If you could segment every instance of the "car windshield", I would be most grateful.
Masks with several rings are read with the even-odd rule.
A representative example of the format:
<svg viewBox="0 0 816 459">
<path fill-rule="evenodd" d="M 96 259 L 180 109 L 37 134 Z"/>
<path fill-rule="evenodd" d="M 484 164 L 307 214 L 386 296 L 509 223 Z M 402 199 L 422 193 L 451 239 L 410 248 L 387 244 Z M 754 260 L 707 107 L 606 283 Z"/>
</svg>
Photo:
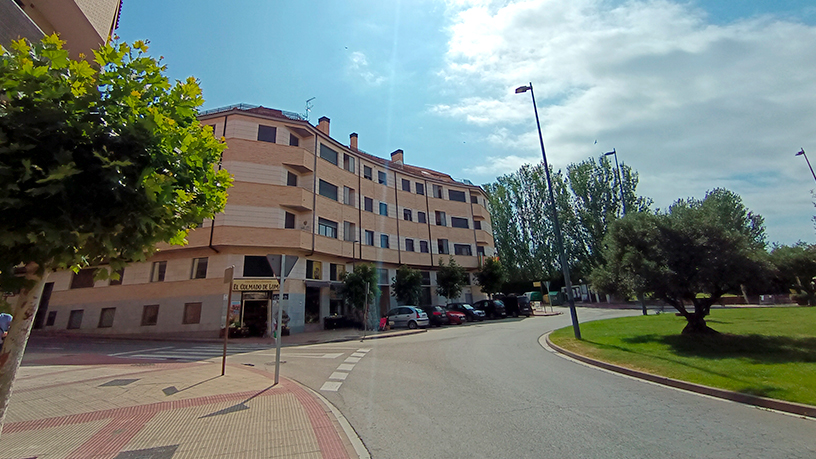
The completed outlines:
<svg viewBox="0 0 816 459">
<path fill-rule="evenodd" d="M 474 309 L 471 305 L 467 304 L 462 304 L 461 307 L 468 310 L 472 310 Z"/>
</svg>

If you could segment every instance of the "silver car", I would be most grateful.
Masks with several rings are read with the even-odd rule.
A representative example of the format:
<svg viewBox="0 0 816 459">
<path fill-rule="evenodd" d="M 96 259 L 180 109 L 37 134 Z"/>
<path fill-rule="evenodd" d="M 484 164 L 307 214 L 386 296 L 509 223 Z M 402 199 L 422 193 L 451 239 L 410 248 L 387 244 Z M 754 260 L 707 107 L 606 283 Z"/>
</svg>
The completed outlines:
<svg viewBox="0 0 816 459">
<path fill-rule="evenodd" d="M 411 329 L 415 329 L 419 327 L 426 328 L 429 324 L 429 320 L 427 314 L 419 308 L 412 306 L 401 306 L 391 309 L 388 313 L 388 321 L 394 323 L 394 327 L 406 327 Z"/>
</svg>

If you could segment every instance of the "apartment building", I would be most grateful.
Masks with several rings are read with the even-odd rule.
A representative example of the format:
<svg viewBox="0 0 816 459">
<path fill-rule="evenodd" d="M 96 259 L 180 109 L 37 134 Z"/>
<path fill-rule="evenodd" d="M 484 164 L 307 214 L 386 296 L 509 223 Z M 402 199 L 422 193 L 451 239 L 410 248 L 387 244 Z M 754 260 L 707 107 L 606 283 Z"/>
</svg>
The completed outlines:
<svg viewBox="0 0 816 459">
<path fill-rule="evenodd" d="M 122 0 L 0 0 L 0 45 L 6 46 L 13 40 L 26 37 L 30 42 L 39 41 L 43 36 L 58 33 L 61 39 L 66 41 L 66 48 L 72 58 L 77 59 L 80 54 L 93 58 L 92 50 L 108 41 L 117 27 Z"/>
<path fill-rule="evenodd" d="M 486 297 L 471 280 L 483 257 L 495 254 L 485 193 L 480 187 L 453 179 L 447 174 L 406 164 L 404 151 L 396 150 L 387 160 L 361 151 L 358 134 L 350 134 L 347 145 L 330 136 L 330 119 L 323 116 L 315 127 L 297 114 L 243 104 L 200 113 L 200 122 L 212 126 L 215 137 L 224 138 L 228 146 L 221 164 L 235 177 L 225 211 L 190 233 L 187 246 L 164 246 L 149 262 L 129 264 L 118 281 L 93 281 L 93 270 L 55 273 L 49 278 L 34 328 L 109 334 L 170 333 L 217 337 L 229 313 L 229 321 L 252 335 L 267 333 L 273 310 L 281 303 L 286 315 L 286 325 L 292 333 L 321 329 L 324 318 L 347 313 L 339 292 L 341 275 L 360 263 L 375 263 L 381 292 L 374 304 L 383 313 L 397 304 L 389 286 L 399 265 L 408 265 L 423 272 L 423 304 L 437 304 L 455 300 L 473 301 Z M 471 281 L 459 299 L 437 297 L 435 272 L 441 259 L 447 262 L 450 256 L 468 270 Z M 232 294 L 227 299 L 226 269 L 234 265 L 234 279 Z M 282 273 L 286 276 L 281 289 L 277 281 Z"/>
</svg>

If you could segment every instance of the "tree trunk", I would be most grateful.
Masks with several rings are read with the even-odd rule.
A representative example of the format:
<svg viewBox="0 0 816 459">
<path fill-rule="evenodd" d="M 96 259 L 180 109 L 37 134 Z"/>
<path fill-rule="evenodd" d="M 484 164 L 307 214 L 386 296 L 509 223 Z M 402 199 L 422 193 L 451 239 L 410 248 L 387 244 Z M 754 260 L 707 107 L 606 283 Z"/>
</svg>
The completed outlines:
<svg viewBox="0 0 816 459">
<path fill-rule="evenodd" d="M 12 385 L 21 362 L 30 333 L 37 308 L 47 275 L 39 276 L 36 273 L 38 265 L 30 262 L 26 267 L 26 279 L 32 280 L 37 283 L 30 289 L 21 291 L 12 312 L 13 320 L 0 352 L 0 434 L 2 434 L 2 427 L 12 391 Z"/>
<path fill-rule="evenodd" d="M 707 326 L 705 319 L 705 315 L 702 308 L 695 307 L 695 313 L 686 315 L 687 323 L 686 327 L 682 330 L 682 334 L 688 335 L 689 334 L 718 334 L 718 332 Z"/>
</svg>

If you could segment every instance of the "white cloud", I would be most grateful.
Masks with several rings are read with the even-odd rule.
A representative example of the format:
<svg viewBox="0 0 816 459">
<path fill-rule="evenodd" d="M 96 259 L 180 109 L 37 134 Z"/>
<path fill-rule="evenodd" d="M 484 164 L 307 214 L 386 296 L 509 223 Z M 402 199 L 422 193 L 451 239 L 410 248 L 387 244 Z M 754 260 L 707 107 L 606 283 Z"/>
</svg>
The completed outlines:
<svg viewBox="0 0 816 459">
<path fill-rule="evenodd" d="M 653 197 L 662 208 L 678 197 L 699 196 L 713 187 L 728 186 L 751 201 L 757 212 L 768 216 L 769 230 L 773 240 L 772 219 L 792 226 L 778 229 L 778 233 L 814 240 L 814 229 L 809 219 L 814 211 L 807 190 L 813 187 L 805 163 L 792 155 L 813 140 L 813 108 L 816 104 L 816 62 L 811 55 L 816 46 L 816 27 L 762 16 L 723 25 L 710 24 L 702 10 L 667 0 L 612 2 L 597 0 L 526 0 L 522 1 L 449 1 L 450 24 L 446 66 L 439 75 L 458 86 L 460 99 L 432 108 L 433 113 L 465 121 L 485 130 L 484 139 L 507 154 L 466 170 L 484 180 L 492 179 L 501 167 L 517 163 L 519 158 L 538 149 L 538 138 L 531 120 L 530 94 L 513 94 L 513 88 L 533 81 L 549 160 L 557 168 L 616 147 L 620 158 L 640 172 L 642 193 Z M 757 182 L 740 178 L 754 173 L 767 179 Z"/>
<path fill-rule="evenodd" d="M 349 60 L 348 69 L 351 74 L 358 76 L 364 80 L 367 84 L 376 86 L 381 84 L 387 79 L 383 76 L 377 74 L 371 70 L 366 56 L 364 53 L 356 51 L 349 54 Z"/>
</svg>

